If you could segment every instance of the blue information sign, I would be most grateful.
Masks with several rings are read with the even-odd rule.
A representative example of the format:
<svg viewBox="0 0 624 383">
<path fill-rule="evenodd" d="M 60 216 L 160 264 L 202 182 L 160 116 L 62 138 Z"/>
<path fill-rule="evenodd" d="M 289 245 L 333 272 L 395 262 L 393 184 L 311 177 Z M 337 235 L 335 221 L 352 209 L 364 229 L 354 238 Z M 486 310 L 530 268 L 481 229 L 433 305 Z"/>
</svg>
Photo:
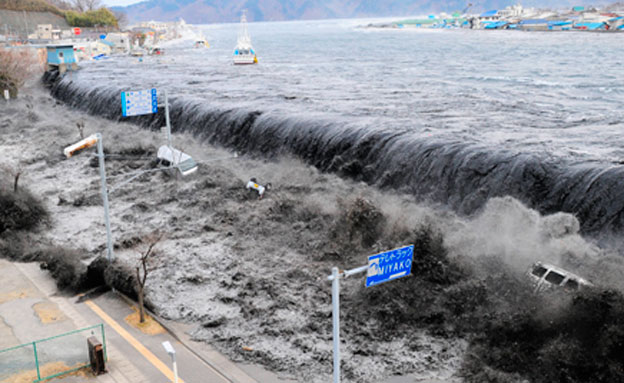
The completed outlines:
<svg viewBox="0 0 624 383">
<path fill-rule="evenodd" d="M 157 100 L 157 89 L 149 89 L 147 90 L 121 92 L 122 115 L 125 117 L 137 115 L 157 113 L 158 109 Z"/>
<path fill-rule="evenodd" d="M 368 287 L 402 277 L 406 276 L 410 274 L 413 257 L 413 253 L 414 245 L 408 246 L 369 256 L 366 285 Z"/>
</svg>

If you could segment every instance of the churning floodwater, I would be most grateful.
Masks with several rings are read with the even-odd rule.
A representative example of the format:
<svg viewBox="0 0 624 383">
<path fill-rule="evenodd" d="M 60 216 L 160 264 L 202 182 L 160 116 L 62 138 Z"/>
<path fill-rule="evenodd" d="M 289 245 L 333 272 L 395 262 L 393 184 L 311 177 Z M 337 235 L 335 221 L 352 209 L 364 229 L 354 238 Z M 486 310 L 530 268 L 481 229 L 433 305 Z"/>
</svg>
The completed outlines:
<svg viewBox="0 0 624 383">
<path fill-rule="evenodd" d="M 370 21 L 356 20 L 251 23 L 248 28 L 260 63 L 254 66 L 234 66 L 231 59 L 239 25 L 231 24 L 201 26 L 211 48 L 197 49 L 190 40 L 167 43 L 163 57 L 146 57 L 141 63 L 136 57 L 118 57 L 82 64 L 80 70 L 53 82 L 53 95 L 75 106 L 114 119 L 122 119 L 119 91 L 155 88 L 168 90 L 174 129 L 188 131 L 211 142 L 256 155 L 293 154 L 320 168 L 385 188 L 394 189 L 449 206 L 462 213 L 472 214 L 494 196 L 511 195 L 543 213 L 572 212 L 578 217 L 585 232 L 620 231 L 624 226 L 624 153 L 620 137 L 624 123 L 624 65 L 621 60 L 622 33 L 481 31 L 465 30 L 407 30 L 360 28 Z M 165 122 L 161 113 L 132 120 L 156 130 Z"/>
</svg>

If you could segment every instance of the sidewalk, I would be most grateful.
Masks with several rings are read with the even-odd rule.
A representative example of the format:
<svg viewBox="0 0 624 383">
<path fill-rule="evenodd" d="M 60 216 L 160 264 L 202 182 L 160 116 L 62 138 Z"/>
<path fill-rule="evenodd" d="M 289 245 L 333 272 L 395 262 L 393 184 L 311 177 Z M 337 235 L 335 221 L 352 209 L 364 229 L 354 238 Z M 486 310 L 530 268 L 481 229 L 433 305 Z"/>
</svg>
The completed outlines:
<svg viewBox="0 0 624 383">
<path fill-rule="evenodd" d="M 53 280 L 35 263 L 13 263 L 0 259 L 0 306 L 0 350 L 9 347 L 99 324 L 104 322 L 108 359 L 107 374 L 96 376 L 85 374 L 78 376 L 62 376 L 62 382 L 129 383 L 165 383 L 173 380 L 172 364 L 161 343 L 168 340 L 176 351 L 177 367 L 181 383 L 245 383 L 296 382 L 279 378 L 275 375 L 252 366 L 237 366 L 207 344 L 190 341 L 185 325 L 167 321 L 161 321 L 165 326 L 160 333 L 147 334 L 126 323 L 125 318 L 134 313 L 133 308 L 115 293 L 109 292 L 92 300 L 76 304 L 77 298 L 59 295 Z"/>
</svg>

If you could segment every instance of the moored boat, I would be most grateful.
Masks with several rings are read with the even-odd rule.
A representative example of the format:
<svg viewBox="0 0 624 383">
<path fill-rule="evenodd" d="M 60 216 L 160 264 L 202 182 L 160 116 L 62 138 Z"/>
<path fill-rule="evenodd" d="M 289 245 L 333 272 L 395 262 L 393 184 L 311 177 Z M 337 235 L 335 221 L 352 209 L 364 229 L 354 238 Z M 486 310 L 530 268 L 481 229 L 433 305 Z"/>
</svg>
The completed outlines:
<svg viewBox="0 0 624 383">
<path fill-rule="evenodd" d="M 240 65 L 243 64 L 254 64 L 258 63 L 257 57 L 255 52 L 251 43 L 251 39 L 247 30 L 247 21 L 245 13 L 241 17 L 241 27 L 238 38 L 236 47 L 234 53 L 234 64 Z"/>
</svg>

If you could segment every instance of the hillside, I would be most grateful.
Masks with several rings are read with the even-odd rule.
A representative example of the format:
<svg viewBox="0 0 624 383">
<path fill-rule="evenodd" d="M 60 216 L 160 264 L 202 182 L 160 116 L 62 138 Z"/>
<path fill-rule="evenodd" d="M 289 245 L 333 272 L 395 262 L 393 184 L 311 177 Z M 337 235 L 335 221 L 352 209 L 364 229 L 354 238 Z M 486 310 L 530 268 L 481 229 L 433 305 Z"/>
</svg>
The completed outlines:
<svg viewBox="0 0 624 383">
<path fill-rule="evenodd" d="M 7 34 L 24 38 L 29 34 L 31 34 L 35 32 L 37 25 L 42 24 L 51 24 L 54 29 L 68 29 L 69 26 L 65 18 L 54 13 L 50 12 L 29 12 L 1 9 L 0 7 L 0 34 Z"/>
<path fill-rule="evenodd" d="M 0 0 L 0 9 L 5 10 L 15 11 L 38 12 L 49 12 L 55 14 L 59 16 L 64 17 L 64 13 L 60 10 L 54 6 L 49 4 L 43 0 Z"/>
<path fill-rule="evenodd" d="M 247 9 L 249 21 L 272 21 L 341 18 L 375 17 L 420 15 L 430 13 L 460 11 L 467 6 L 468 0 L 449 0 L 443 1 L 421 0 L 263 0 L 149 0 L 126 7 L 113 7 L 113 9 L 127 14 L 130 21 L 146 21 L 150 20 L 173 21 L 181 18 L 190 23 L 234 22 L 238 20 L 243 9 Z M 604 4 L 609 2 L 602 0 L 528 0 L 521 2 L 524 7 L 537 7 L 570 8 L 575 5 Z M 503 8 L 517 3 L 517 0 L 482 0 L 473 2 L 472 12 L 478 12 L 486 10 Z"/>
</svg>

